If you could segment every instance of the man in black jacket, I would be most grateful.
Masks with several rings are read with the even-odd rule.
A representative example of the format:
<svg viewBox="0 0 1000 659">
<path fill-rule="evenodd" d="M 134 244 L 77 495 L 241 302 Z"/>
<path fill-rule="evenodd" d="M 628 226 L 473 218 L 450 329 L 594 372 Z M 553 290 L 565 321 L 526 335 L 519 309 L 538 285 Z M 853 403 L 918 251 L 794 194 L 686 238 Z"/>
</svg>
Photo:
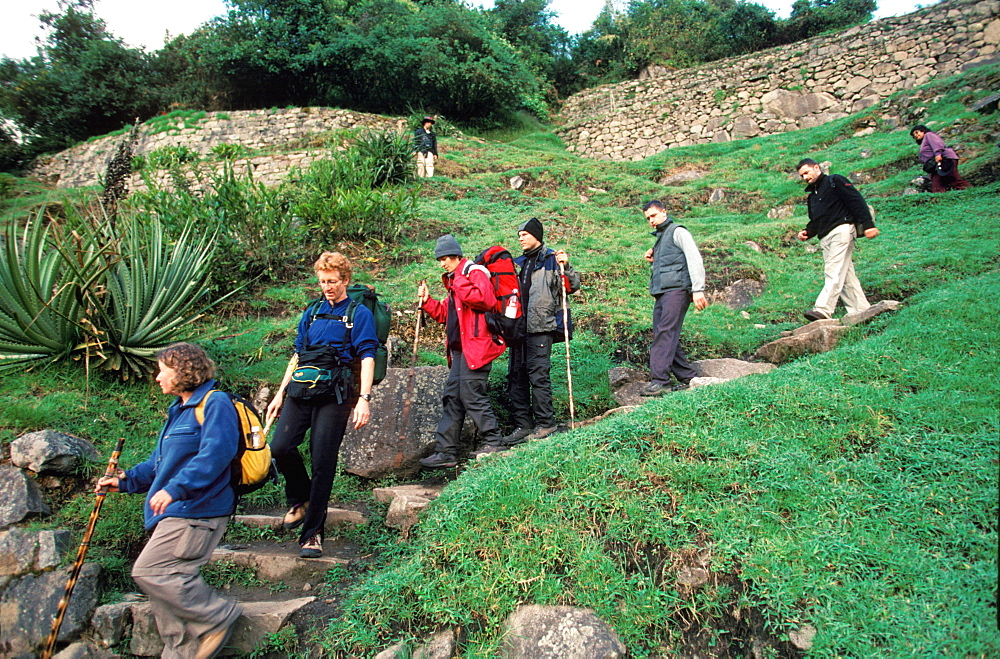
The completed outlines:
<svg viewBox="0 0 1000 659">
<path fill-rule="evenodd" d="M 438 158 L 436 135 L 433 131 L 434 119 L 426 115 L 414 133 L 414 148 L 417 161 L 417 178 L 428 177 L 433 177 L 435 163 Z"/>
<path fill-rule="evenodd" d="M 824 285 L 812 309 L 803 314 L 810 321 L 832 318 L 838 298 L 842 299 L 849 314 L 866 310 L 870 305 L 856 275 L 852 256 L 859 226 L 866 238 L 874 238 L 879 234 L 864 198 L 846 177 L 839 175 L 825 175 L 816 160 L 807 158 L 800 161 L 796 168 L 799 175 L 806 183 L 809 223 L 797 236 L 801 242 L 815 236 L 820 240 L 824 261 Z"/>
</svg>

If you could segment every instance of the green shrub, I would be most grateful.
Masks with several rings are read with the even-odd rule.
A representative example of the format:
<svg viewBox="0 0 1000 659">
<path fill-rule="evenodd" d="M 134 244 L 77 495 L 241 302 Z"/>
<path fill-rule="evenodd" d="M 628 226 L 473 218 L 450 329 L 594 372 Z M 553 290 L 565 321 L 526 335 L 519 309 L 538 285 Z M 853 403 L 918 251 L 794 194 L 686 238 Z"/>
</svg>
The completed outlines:
<svg viewBox="0 0 1000 659">
<path fill-rule="evenodd" d="M 408 135 L 391 130 L 367 131 L 358 136 L 356 148 L 363 160 L 363 166 L 370 172 L 373 186 L 380 187 L 387 185 L 401 185 L 413 179 L 413 143 Z"/>
</svg>

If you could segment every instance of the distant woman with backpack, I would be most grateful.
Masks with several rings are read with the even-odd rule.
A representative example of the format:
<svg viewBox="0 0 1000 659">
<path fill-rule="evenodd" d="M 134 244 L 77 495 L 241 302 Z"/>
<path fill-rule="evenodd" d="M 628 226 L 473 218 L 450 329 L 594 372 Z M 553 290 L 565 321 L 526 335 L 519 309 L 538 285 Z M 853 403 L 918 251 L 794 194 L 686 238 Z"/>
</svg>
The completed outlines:
<svg viewBox="0 0 1000 659">
<path fill-rule="evenodd" d="M 201 348 L 187 342 L 169 346 L 157 355 L 159 370 L 156 380 L 164 394 L 178 396 L 171 406 L 154 450 L 146 461 L 113 477 L 100 477 L 95 490 L 107 487 L 109 492 L 147 493 L 144 509 L 145 527 L 152 535 L 134 564 L 131 574 L 142 591 L 148 596 L 160 636 L 164 643 L 163 657 L 209 659 L 222 650 L 242 610 L 233 602 L 222 597 L 201 578 L 200 569 L 209 559 L 225 531 L 237 499 L 230 483 L 230 464 L 237 453 L 240 431 L 236 410 L 227 396 L 210 396 L 204 402 L 204 422 L 197 421 L 196 409 L 214 388 L 214 363 Z"/>
<path fill-rule="evenodd" d="M 298 366 L 287 375 L 278 394 L 267 408 L 267 421 L 278 418 L 271 450 L 279 473 L 284 477 L 286 498 L 290 507 L 282 522 L 286 529 L 299 528 L 300 557 L 317 558 L 321 556 L 325 521 L 340 448 L 349 419 L 356 430 L 367 424 L 371 416 L 369 406 L 375 371 L 375 355 L 379 345 L 372 312 L 363 305 L 352 302 L 347 293 L 352 276 L 351 262 L 339 252 L 324 252 L 313 266 L 324 296 L 318 304 L 310 304 L 300 318 L 295 345 Z M 298 449 L 310 427 L 310 451 L 313 474 L 310 478 Z"/>
<path fill-rule="evenodd" d="M 940 136 L 923 125 L 917 125 L 912 128 L 910 132 L 916 143 L 920 145 L 918 157 L 924 166 L 924 170 L 931 176 L 931 193 L 944 192 L 951 189 L 962 190 L 969 187 L 969 183 L 960 176 L 958 169 L 958 156 L 952 147 L 948 147 Z"/>
</svg>

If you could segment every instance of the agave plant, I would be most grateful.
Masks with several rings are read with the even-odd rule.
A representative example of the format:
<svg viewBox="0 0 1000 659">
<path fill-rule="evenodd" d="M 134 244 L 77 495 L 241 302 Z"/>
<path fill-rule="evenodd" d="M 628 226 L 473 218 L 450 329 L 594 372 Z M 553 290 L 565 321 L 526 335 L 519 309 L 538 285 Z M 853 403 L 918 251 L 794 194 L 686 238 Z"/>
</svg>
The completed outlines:
<svg viewBox="0 0 1000 659">
<path fill-rule="evenodd" d="M 193 222 L 184 227 L 176 240 L 170 240 L 157 219 L 121 217 L 115 227 L 103 217 L 83 216 L 71 212 L 65 221 L 45 223 L 40 215 L 27 224 L 22 235 L 9 229 L 5 241 L 0 276 L 0 369 L 39 359 L 81 358 L 86 364 L 117 372 L 124 379 L 143 376 L 153 369 L 156 351 L 175 341 L 188 338 L 191 324 L 206 310 L 198 305 L 205 294 L 214 237 L 213 233 L 196 234 Z"/>
<path fill-rule="evenodd" d="M 13 219 L 5 226 L 0 263 L 0 370 L 10 370 L 40 360 L 53 360 L 68 356 L 78 342 L 80 334 L 79 327 L 80 307 L 76 289 L 69 279 L 60 254 L 50 248 L 48 227 L 40 210 L 37 216 L 26 223 L 22 231 Z"/>
</svg>

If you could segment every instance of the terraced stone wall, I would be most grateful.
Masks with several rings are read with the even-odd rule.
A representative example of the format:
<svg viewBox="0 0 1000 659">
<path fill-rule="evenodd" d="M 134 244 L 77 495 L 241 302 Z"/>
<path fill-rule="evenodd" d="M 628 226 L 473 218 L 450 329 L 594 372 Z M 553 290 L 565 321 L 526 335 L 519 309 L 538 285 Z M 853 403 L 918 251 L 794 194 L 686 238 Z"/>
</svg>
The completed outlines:
<svg viewBox="0 0 1000 659">
<path fill-rule="evenodd" d="M 868 108 L 892 94 L 1000 57 L 1000 0 L 950 0 L 904 16 L 883 19 L 830 36 L 823 36 L 762 52 L 678 71 L 652 67 L 637 80 L 586 90 L 569 98 L 560 112 L 563 127 L 557 131 L 570 150 L 590 158 L 608 160 L 639 160 L 673 147 L 735 140 L 816 126 Z"/>
</svg>

